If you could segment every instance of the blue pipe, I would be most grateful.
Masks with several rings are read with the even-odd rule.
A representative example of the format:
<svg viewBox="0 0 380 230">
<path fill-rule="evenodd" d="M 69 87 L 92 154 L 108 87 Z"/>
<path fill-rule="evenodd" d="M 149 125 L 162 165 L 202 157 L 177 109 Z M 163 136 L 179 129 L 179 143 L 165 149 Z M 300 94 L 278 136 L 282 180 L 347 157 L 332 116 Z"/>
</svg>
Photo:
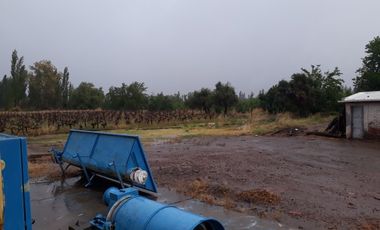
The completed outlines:
<svg viewBox="0 0 380 230">
<path fill-rule="evenodd" d="M 186 230 L 225 230 L 221 223 L 214 219 L 208 218 L 185 211 L 174 206 L 159 203 L 138 195 L 138 191 L 133 188 L 124 189 L 110 188 L 105 193 L 103 197 L 107 205 L 111 207 L 105 222 L 108 223 L 112 223 L 112 227 L 109 229 L 122 230 Z"/>
</svg>

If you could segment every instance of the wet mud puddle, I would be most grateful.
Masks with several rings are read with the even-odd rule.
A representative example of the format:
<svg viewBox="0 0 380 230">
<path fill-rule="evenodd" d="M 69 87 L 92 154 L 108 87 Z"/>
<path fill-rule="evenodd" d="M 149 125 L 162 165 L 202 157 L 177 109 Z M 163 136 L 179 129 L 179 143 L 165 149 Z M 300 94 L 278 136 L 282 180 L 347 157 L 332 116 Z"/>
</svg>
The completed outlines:
<svg viewBox="0 0 380 230">
<path fill-rule="evenodd" d="M 88 223 L 98 212 L 106 216 L 107 208 L 102 200 L 103 191 L 107 188 L 84 188 L 82 183 L 79 177 L 68 179 L 64 181 L 48 182 L 35 180 L 31 182 L 31 194 L 32 216 L 34 220 L 33 229 L 58 229 L 67 230 L 69 225 L 79 228 L 88 226 Z M 176 205 L 177 207 L 206 216 L 213 217 L 222 222 L 226 229 L 242 230 L 247 229 L 289 229 L 279 223 L 263 220 L 253 216 L 248 216 L 244 214 L 227 210 L 222 207 L 209 205 L 189 198 L 168 189 L 159 189 L 158 200 L 159 202 Z"/>
</svg>

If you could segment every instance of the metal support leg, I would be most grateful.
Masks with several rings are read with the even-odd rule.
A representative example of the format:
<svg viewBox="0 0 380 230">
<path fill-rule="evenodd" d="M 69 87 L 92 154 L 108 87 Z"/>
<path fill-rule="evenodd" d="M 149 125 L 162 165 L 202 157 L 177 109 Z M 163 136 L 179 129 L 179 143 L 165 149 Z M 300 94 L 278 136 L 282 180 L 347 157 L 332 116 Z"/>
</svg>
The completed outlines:
<svg viewBox="0 0 380 230">
<path fill-rule="evenodd" d="M 61 162 L 60 161 L 59 166 L 61 171 L 62 177 L 65 177 L 65 169 L 63 167 L 63 163 Z"/>
<path fill-rule="evenodd" d="M 120 174 L 116 167 L 116 165 L 114 161 L 112 162 L 111 162 L 107 165 L 112 166 L 113 166 L 114 171 L 118 178 L 121 188 L 125 188 L 124 183 Z"/>
<path fill-rule="evenodd" d="M 63 154 L 62 152 L 57 150 L 52 147 L 48 152 L 49 152 L 53 155 L 52 156 L 54 163 L 59 164 L 60 169 L 62 174 L 62 177 L 65 177 L 65 171 L 66 171 L 63 167 L 62 154 Z"/>
<path fill-rule="evenodd" d="M 71 165 L 72 164 L 67 164 L 67 165 L 64 169 L 64 171 L 68 171 L 67 170 Z"/>
<path fill-rule="evenodd" d="M 91 185 L 92 179 L 93 179 L 95 175 L 94 174 L 90 177 L 87 170 L 82 161 L 80 156 L 78 155 L 80 154 L 75 154 L 74 157 L 77 157 L 81 166 L 81 167 L 84 172 L 85 177 L 87 181 L 87 184 L 86 182 L 85 187 L 87 187 Z"/>
</svg>

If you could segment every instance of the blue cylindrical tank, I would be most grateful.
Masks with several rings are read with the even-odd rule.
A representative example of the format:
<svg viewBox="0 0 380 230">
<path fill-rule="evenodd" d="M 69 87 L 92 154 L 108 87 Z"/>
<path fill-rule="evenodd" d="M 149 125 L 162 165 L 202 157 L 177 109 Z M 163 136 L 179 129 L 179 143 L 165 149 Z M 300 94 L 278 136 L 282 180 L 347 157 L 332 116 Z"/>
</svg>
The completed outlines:
<svg viewBox="0 0 380 230">
<path fill-rule="evenodd" d="M 138 195 L 133 194 L 128 196 L 125 196 L 113 203 L 107 218 L 107 220 L 113 223 L 116 230 L 167 230 L 224 230 L 224 226 L 216 220 L 197 215 L 169 205 L 159 203 Z M 114 189 L 110 189 L 105 193 L 104 198 L 106 203 L 112 202 L 112 198 Z"/>
</svg>

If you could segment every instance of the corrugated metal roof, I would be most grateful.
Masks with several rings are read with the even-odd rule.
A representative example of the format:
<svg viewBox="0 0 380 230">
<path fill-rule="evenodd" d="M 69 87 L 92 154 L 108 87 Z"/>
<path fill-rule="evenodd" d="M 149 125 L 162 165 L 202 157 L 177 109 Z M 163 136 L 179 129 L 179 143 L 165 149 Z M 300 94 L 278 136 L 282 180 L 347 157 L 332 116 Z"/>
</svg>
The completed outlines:
<svg viewBox="0 0 380 230">
<path fill-rule="evenodd" d="M 341 101 L 339 101 L 343 103 L 356 102 L 369 102 L 380 101 L 380 91 L 372 91 L 370 92 L 360 92 L 352 95 L 345 98 Z"/>
</svg>

